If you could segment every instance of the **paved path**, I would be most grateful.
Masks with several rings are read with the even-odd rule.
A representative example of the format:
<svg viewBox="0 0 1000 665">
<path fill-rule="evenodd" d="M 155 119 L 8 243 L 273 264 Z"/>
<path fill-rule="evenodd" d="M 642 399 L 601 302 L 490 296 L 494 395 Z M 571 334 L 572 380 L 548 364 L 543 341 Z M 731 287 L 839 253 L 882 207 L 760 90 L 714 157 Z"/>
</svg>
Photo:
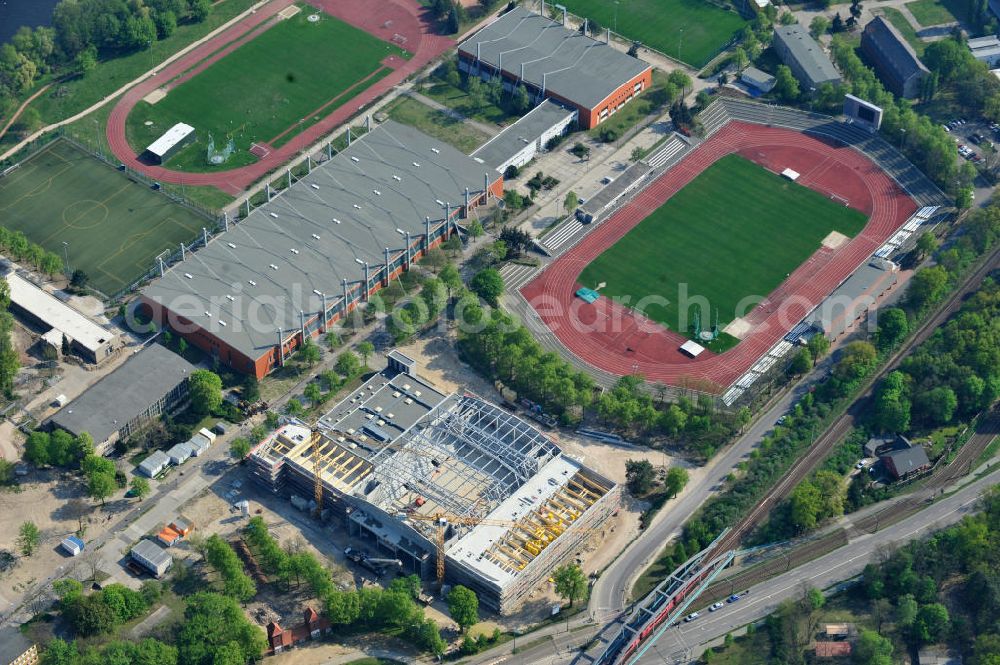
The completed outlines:
<svg viewBox="0 0 1000 665">
<path fill-rule="evenodd" d="M 131 168 L 159 181 L 189 185 L 214 186 L 230 194 L 236 195 L 283 164 L 368 106 L 392 88 L 430 63 L 455 44 L 451 39 L 434 34 L 436 28 L 421 18 L 425 13 L 416 0 L 383 0 L 376 14 L 366 0 L 315 0 L 324 11 L 388 41 L 397 33 L 406 35 L 404 47 L 413 54 L 410 60 L 400 61 L 393 72 L 341 105 L 321 120 L 253 164 L 232 170 L 210 173 L 187 173 L 141 163 L 126 138 L 126 120 L 131 109 L 149 93 L 206 59 L 217 57 L 219 51 L 294 2 L 294 0 L 273 0 L 254 15 L 236 24 L 162 70 L 155 80 L 146 79 L 127 92 L 110 113 L 107 129 L 109 146 L 117 158 Z"/>
</svg>

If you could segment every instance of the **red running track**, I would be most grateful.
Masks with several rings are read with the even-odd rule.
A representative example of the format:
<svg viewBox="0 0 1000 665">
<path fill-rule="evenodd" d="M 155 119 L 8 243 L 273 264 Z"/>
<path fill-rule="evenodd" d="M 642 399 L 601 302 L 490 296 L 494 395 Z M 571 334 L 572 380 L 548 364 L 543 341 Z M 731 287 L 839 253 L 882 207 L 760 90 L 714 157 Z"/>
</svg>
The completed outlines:
<svg viewBox="0 0 1000 665">
<path fill-rule="evenodd" d="M 409 61 L 400 61 L 392 72 L 362 92 L 342 102 L 324 118 L 253 164 L 231 170 L 208 173 L 187 173 L 141 163 L 126 138 L 126 119 L 132 108 L 148 94 L 162 85 L 175 86 L 224 56 L 248 38 L 251 31 L 267 29 L 262 25 L 295 0 L 273 0 L 264 7 L 193 50 L 126 92 L 111 111 L 106 132 L 111 151 L 122 163 L 159 181 L 188 185 L 214 186 L 235 196 L 332 131 L 366 106 L 453 46 L 453 40 L 435 34 L 435 24 L 416 0 L 314 0 L 310 4 L 390 43 L 395 35 L 406 37 L 403 47 L 413 55 Z"/>
<path fill-rule="evenodd" d="M 916 211 L 916 204 L 887 174 L 861 153 L 843 145 L 788 130 L 732 121 L 645 189 L 520 290 L 523 295 L 549 329 L 567 349 L 593 367 L 619 375 L 639 373 L 648 381 L 676 385 L 697 385 L 717 391 L 727 388 L 880 247 Z M 860 234 L 836 249 L 820 249 L 745 316 L 753 327 L 738 345 L 723 354 L 703 353 L 693 360 L 678 351 L 685 338 L 604 297 L 589 305 L 573 295 L 582 286 L 576 280 L 583 268 L 719 158 L 735 152 L 777 173 L 788 167 L 800 173 L 799 183 L 858 209 L 870 217 Z"/>
</svg>

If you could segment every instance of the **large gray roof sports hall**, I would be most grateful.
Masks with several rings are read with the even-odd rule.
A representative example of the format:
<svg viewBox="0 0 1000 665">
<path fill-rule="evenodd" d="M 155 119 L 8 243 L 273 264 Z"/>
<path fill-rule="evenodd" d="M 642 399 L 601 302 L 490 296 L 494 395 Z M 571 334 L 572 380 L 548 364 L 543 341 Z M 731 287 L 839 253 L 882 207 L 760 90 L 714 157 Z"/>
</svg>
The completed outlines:
<svg viewBox="0 0 1000 665">
<path fill-rule="evenodd" d="M 492 184 L 498 174 L 452 147 L 407 126 L 387 121 L 305 176 L 267 204 L 255 209 L 248 217 L 169 270 L 143 290 L 144 297 L 165 306 L 249 357 L 256 357 L 260 350 L 276 346 L 276 331 L 299 328 L 301 312 L 316 314 L 322 307 L 321 293 L 326 293 L 332 302 L 340 298 L 344 278 L 351 284 L 364 279 L 364 269 L 356 261 L 370 262 L 373 279 L 384 262 L 384 249 L 401 254 L 406 240 L 397 230 L 411 233 L 414 239 L 425 235 L 425 217 L 432 219 L 432 229 L 442 225 L 449 202 L 453 211 L 464 205 L 467 188 L 473 198 L 482 193 L 485 180 Z"/>
<path fill-rule="evenodd" d="M 581 106 L 593 108 L 616 91 L 623 82 L 632 79 L 648 69 L 649 65 L 606 44 L 566 28 L 561 24 L 520 6 L 514 8 L 461 44 L 458 51 L 473 60 L 478 59 L 493 68 L 497 67 L 521 79 L 523 66 L 523 80 L 538 89 L 543 89 Z"/>
</svg>

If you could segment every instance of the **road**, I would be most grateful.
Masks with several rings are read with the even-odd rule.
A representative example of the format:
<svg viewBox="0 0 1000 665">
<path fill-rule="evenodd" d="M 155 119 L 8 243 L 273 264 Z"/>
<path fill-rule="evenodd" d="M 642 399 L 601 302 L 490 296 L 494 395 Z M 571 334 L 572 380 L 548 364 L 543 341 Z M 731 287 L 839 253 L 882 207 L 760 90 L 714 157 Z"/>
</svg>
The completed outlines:
<svg viewBox="0 0 1000 665">
<path fill-rule="evenodd" d="M 849 544 L 800 567 L 751 588 L 747 598 L 713 613 L 702 612 L 703 616 L 691 623 L 667 629 L 661 638 L 637 662 L 645 665 L 686 662 L 698 656 L 727 633 L 769 614 L 784 600 L 801 596 L 803 584 L 822 589 L 858 575 L 881 546 L 909 541 L 958 521 L 974 510 L 977 499 L 985 489 L 1000 482 L 1000 468 L 978 480 L 973 481 L 954 494 L 897 523 L 874 534 L 864 534 L 852 539 Z"/>
</svg>

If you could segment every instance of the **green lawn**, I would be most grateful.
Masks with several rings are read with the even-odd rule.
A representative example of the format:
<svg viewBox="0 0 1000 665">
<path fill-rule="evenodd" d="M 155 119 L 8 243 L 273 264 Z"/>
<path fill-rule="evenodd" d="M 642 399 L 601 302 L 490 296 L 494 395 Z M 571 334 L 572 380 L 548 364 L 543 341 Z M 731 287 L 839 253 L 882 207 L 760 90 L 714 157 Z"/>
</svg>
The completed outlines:
<svg viewBox="0 0 1000 665">
<path fill-rule="evenodd" d="M 409 125 L 431 136 L 448 143 L 468 155 L 490 138 L 487 134 L 462 121 L 457 120 L 444 112 L 430 107 L 421 102 L 409 97 L 401 96 L 387 106 L 384 110 L 390 118 L 404 124 Z"/>
<path fill-rule="evenodd" d="M 253 142 L 267 142 L 277 148 L 391 72 L 390 68 L 380 63 L 387 57 L 409 58 L 406 52 L 348 24 L 302 4 L 302 11 L 294 17 L 257 30 L 254 37 L 203 71 L 169 91 L 166 97 L 154 104 L 140 102 L 130 114 L 127 123 L 128 139 L 138 153 L 176 122 L 185 122 L 197 128 L 198 140 L 167 162 L 172 169 L 192 171 L 224 170 L 254 161 L 247 151 Z M 210 133 L 219 149 L 231 137 L 235 139 L 237 152 L 222 166 L 211 167 L 204 158 Z M 309 22 L 308 15 L 320 15 L 319 22 Z"/>
<path fill-rule="evenodd" d="M 420 89 L 420 93 L 435 101 L 456 111 L 468 118 L 483 122 L 501 125 L 517 119 L 516 115 L 509 114 L 503 109 L 487 101 L 483 106 L 479 107 L 472 105 L 468 93 L 461 89 L 431 78 L 431 84 Z"/>
<path fill-rule="evenodd" d="M 628 39 L 636 40 L 679 60 L 700 68 L 722 49 L 736 31 L 740 30 L 746 23 L 734 10 L 725 10 L 704 0 L 619 0 L 615 2 L 608 0 L 567 0 L 563 3 L 574 14 L 597 21 L 602 29 L 609 27 Z"/>
<path fill-rule="evenodd" d="M 912 13 L 914 17 L 920 25 L 925 27 L 954 22 L 958 20 L 946 4 L 938 0 L 917 0 L 913 2 L 906 3 L 906 8 Z"/>
<path fill-rule="evenodd" d="M 765 297 L 818 248 L 822 240 L 833 230 L 852 237 L 865 226 L 866 216 L 803 186 L 791 182 L 736 155 L 729 155 L 716 162 L 582 270 L 577 281 L 593 289 L 603 282 L 602 295 L 629 299 L 623 302 L 632 307 L 651 295 L 662 301 L 642 307 L 644 315 L 686 335 L 698 307 L 678 307 L 679 300 L 703 297 L 717 315 L 721 329 L 735 317 L 742 299 L 749 296 Z M 703 328 L 711 326 L 708 311 L 703 313 Z"/>
<path fill-rule="evenodd" d="M 897 28 L 901 34 L 916 52 L 918 56 L 921 56 L 928 45 L 920 39 L 916 31 L 903 14 L 897 9 L 890 7 L 885 7 L 880 9 L 893 26 Z"/>
<path fill-rule="evenodd" d="M 0 180 L 0 224 L 13 231 L 21 231 L 32 241 L 61 256 L 68 255 L 70 269 L 83 269 L 89 275 L 92 286 L 108 295 L 128 286 L 150 267 L 160 252 L 196 238 L 203 226 L 214 226 L 211 222 L 93 158 L 64 141 L 59 140 L 50 144 L 24 162 L 15 170 Z"/>
</svg>

